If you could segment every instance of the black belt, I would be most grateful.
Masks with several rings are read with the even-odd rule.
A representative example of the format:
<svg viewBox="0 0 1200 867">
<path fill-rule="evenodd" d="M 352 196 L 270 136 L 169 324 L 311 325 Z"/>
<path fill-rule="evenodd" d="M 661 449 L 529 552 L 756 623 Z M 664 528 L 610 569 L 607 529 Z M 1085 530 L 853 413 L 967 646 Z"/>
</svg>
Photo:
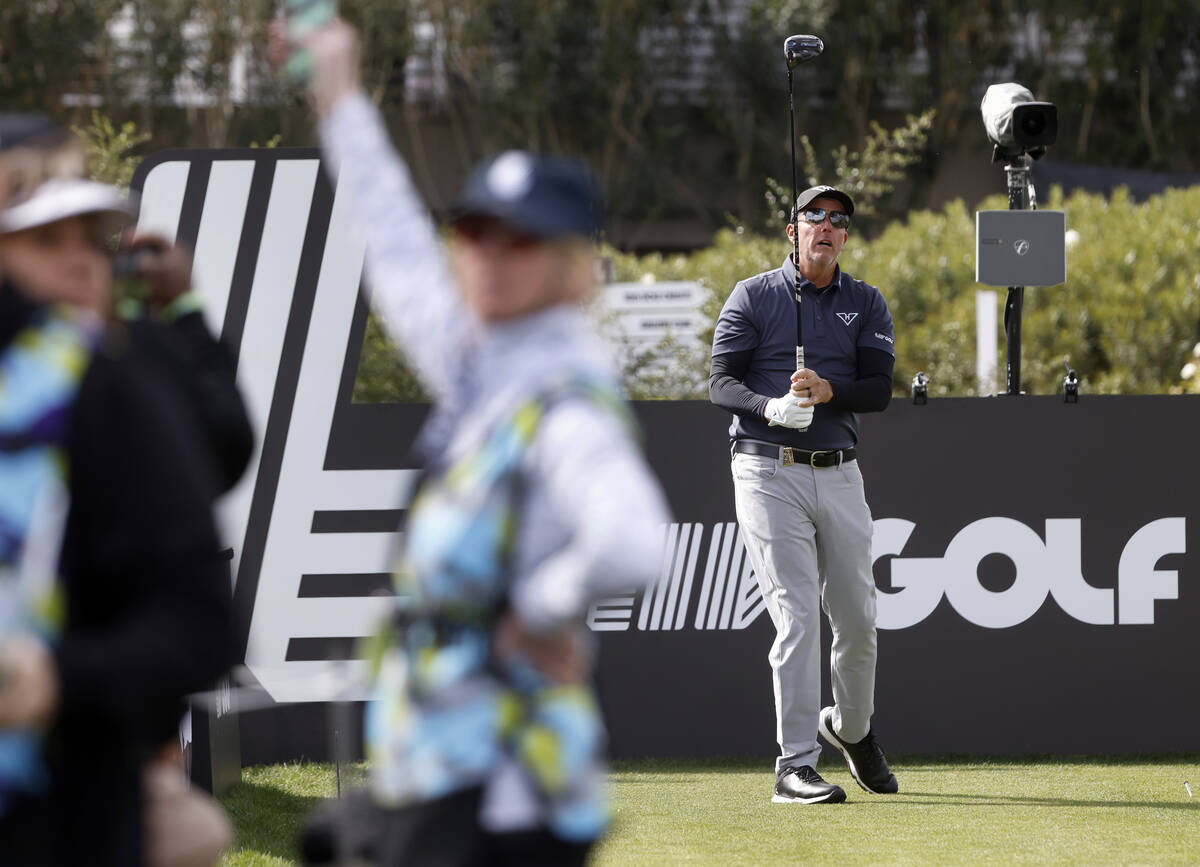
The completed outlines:
<svg viewBox="0 0 1200 867">
<path fill-rule="evenodd" d="M 733 446 L 733 452 L 750 454 L 781 459 L 783 467 L 795 464 L 819 468 L 840 467 L 843 463 L 854 459 L 856 455 L 856 448 L 810 451 L 793 447 L 774 445 L 755 441 L 737 440 Z"/>
</svg>

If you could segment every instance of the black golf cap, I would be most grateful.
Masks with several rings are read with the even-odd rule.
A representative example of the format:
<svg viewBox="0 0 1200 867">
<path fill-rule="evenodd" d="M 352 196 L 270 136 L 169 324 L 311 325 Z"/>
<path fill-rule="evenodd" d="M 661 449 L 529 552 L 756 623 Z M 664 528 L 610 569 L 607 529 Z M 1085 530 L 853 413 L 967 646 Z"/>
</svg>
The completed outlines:
<svg viewBox="0 0 1200 867">
<path fill-rule="evenodd" d="M 597 185 L 591 171 L 581 162 L 573 159 L 535 156 L 524 151 L 510 150 L 483 162 L 474 169 L 467 181 L 452 211 L 452 223 L 474 217 L 492 217 L 539 239 L 548 240 L 569 236 L 593 237 L 602 225 L 602 204 Z"/>
<path fill-rule="evenodd" d="M 796 213 L 807 208 L 812 202 L 819 198 L 825 197 L 834 199 L 842 203 L 848 215 L 852 216 L 854 212 L 854 204 L 852 198 L 845 192 L 828 185 L 820 185 L 811 187 L 798 195 L 792 217 L 794 218 Z"/>
<path fill-rule="evenodd" d="M 64 131 L 49 119 L 42 115 L 23 113 L 0 113 L 0 152 L 20 146 L 36 146 L 63 137 Z"/>
</svg>

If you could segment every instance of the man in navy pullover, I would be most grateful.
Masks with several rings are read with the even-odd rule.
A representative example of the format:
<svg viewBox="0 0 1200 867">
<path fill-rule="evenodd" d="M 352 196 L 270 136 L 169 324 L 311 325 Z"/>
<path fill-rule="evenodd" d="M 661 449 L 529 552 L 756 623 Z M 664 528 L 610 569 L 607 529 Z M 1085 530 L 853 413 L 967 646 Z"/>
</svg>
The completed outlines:
<svg viewBox="0 0 1200 867">
<path fill-rule="evenodd" d="M 856 456 L 858 413 L 883 411 L 890 401 L 894 361 L 894 328 L 888 308 L 879 290 L 842 272 L 838 264 L 854 208 L 851 196 L 830 186 L 817 186 L 803 192 L 795 202 L 801 219 L 786 228 L 796 250 L 779 268 L 738 282 L 725 305 L 715 329 L 709 390 L 711 402 L 731 412 L 732 471 L 739 528 L 778 635 L 770 652 L 777 720 L 776 802 L 831 803 L 845 801 L 845 790 L 822 779 L 815 769 L 819 752 L 817 733 L 843 753 L 856 783 L 870 793 L 895 793 L 899 787 L 871 730 L 876 658 L 876 598 L 871 552 L 873 525 Z M 833 634 L 831 669 L 834 706 L 821 709 L 819 611 L 825 609 Z M 805 367 L 796 371 L 797 319 L 795 273 L 799 270 Z"/>
</svg>

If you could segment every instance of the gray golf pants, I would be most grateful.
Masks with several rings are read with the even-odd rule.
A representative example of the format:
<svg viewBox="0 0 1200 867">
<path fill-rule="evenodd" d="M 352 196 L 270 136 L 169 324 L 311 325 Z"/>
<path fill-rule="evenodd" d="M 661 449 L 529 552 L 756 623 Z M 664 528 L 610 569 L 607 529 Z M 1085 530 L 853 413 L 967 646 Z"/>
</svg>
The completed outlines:
<svg viewBox="0 0 1200 867">
<path fill-rule="evenodd" d="M 781 752 L 775 770 L 804 765 L 815 766 L 820 750 L 817 739 L 821 694 L 819 606 L 824 610 L 832 629 L 831 677 L 835 731 L 847 741 L 856 742 L 867 734 L 873 710 L 876 660 L 876 596 L 871 551 L 873 524 L 857 460 L 823 470 L 800 464 L 783 466 L 781 458 L 735 453 L 731 464 L 740 532 L 777 633 L 769 658 L 773 674 L 778 740 Z"/>
</svg>

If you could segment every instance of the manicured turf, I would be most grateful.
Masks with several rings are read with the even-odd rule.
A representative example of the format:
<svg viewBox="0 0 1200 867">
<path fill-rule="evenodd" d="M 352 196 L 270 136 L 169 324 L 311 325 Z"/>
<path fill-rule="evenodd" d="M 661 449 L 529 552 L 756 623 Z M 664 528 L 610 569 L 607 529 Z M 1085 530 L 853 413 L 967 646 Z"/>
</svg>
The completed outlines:
<svg viewBox="0 0 1200 867">
<path fill-rule="evenodd" d="M 297 841 L 304 817 L 324 799 L 337 795 L 337 777 L 331 764 L 304 763 L 256 767 L 243 770 L 242 782 L 221 799 L 235 826 L 235 847 L 221 861 L 222 867 L 274 867 L 297 864 Z M 342 769 L 343 785 L 363 782 L 364 770 L 362 764 Z"/>
<path fill-rule="evenodd" d="M 1200 755 L 1154 759 L 1045 758 L 1010 760 L 901 758 L 892 762 L 901 786 L 901 795 L 882 797 L 861 792 L 838 761 L 820 767 L 827 778 L 847 788 L 847 804 L 810 807 L 769 803 L 773 778 L 768 763 L 672 761 L 618 762 L 614 772 L 615 828 L 593 858 L 596 865 L 669 864 L 763 865 L 809 863 L 951 863 L 1200 864 Z M 238 830 L 238 848 L 222 862 L 227 865 L 281 865 L 293 863 L 295 834 L 304 813 L 335 790 L 333 772 L 329 765 L 289 765 L 245 770 L 243 784 L 224 799 Z M 1183 781 L 1189 780 L 1197 797 L 1188 797 Z"/>
</svg>

